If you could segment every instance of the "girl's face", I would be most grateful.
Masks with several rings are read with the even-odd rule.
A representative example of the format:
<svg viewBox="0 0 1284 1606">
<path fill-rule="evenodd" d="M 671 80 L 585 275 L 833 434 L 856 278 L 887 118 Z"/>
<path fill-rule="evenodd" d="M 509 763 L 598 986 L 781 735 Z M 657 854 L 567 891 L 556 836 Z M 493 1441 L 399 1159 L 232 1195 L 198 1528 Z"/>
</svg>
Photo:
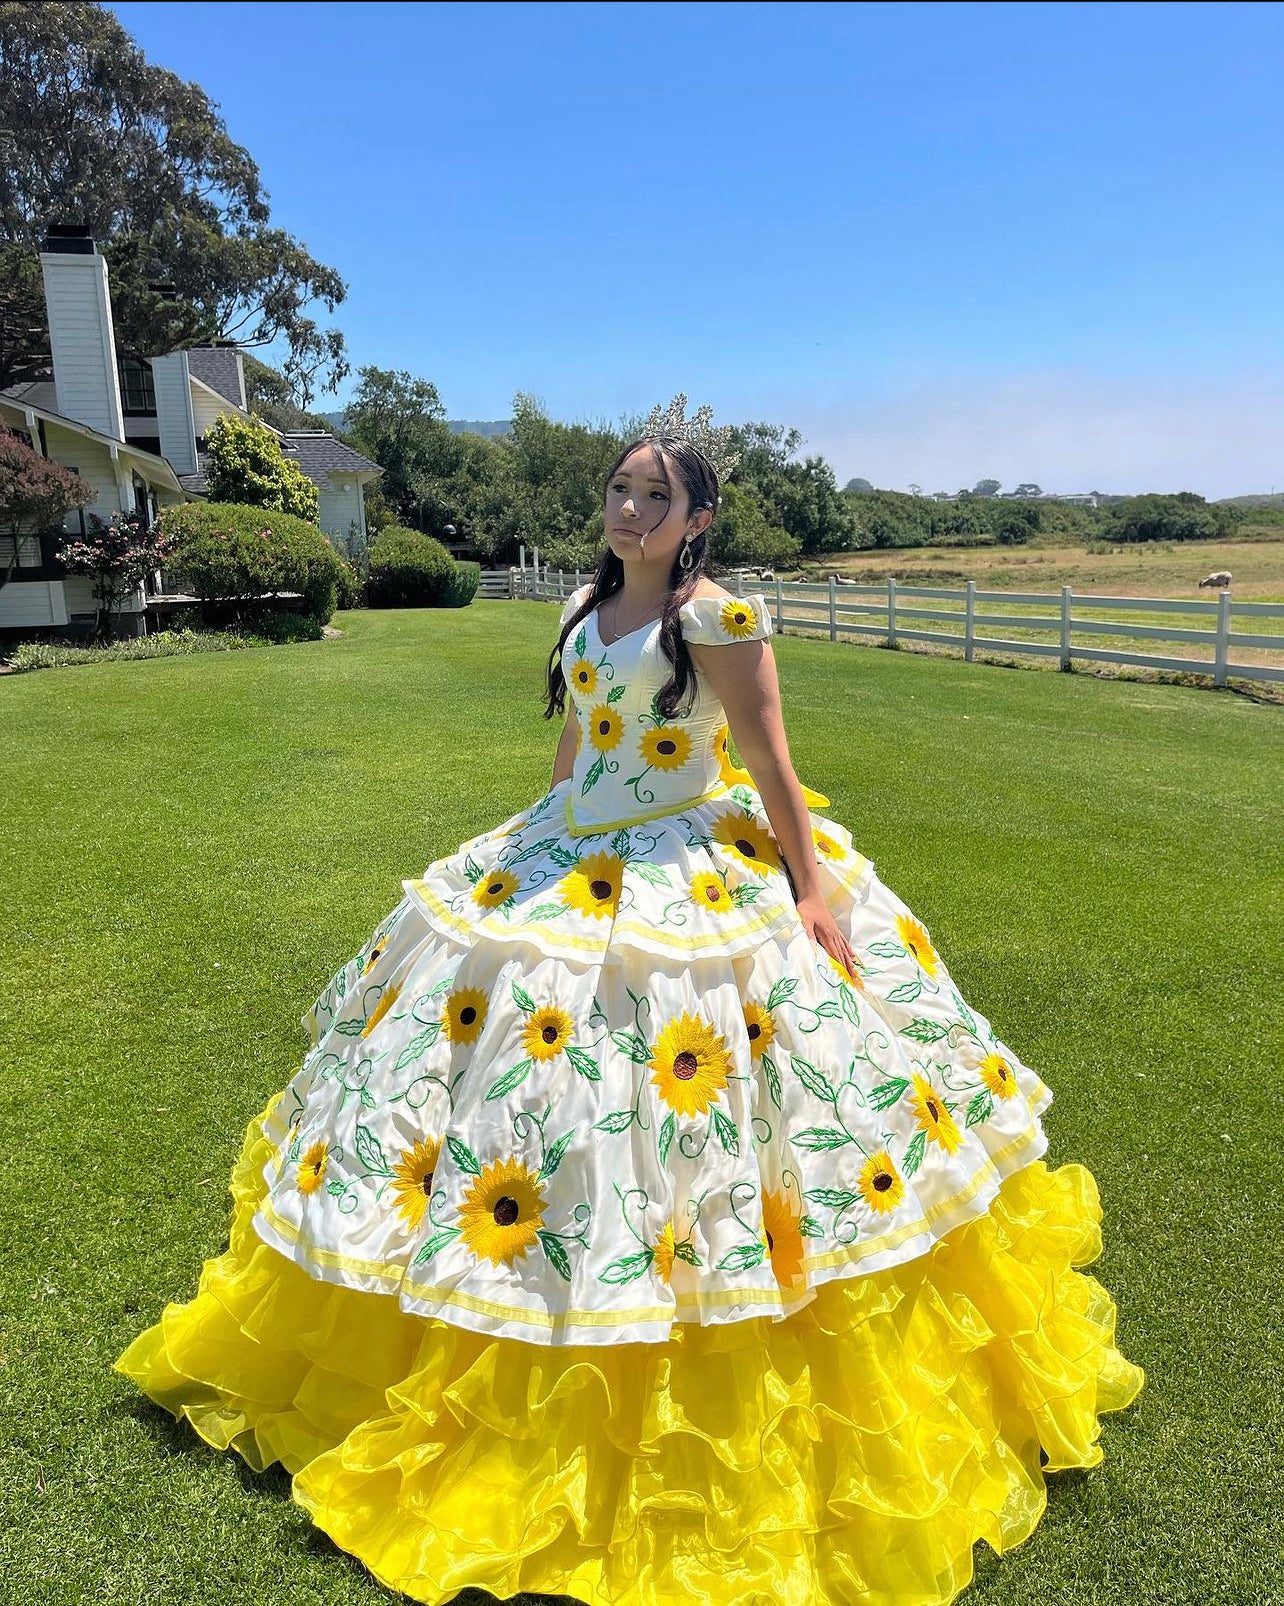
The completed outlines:
<svg viewBox="0 0 1284 1606">
<path fill-rule="evenodd" d="M 668 568 L 687 533 L 698 534 L 710 521 L 708 510 L 700 509 L 694 517 L 690 516 L 688 496 L 680 475 L 660 460 L 658 449 L 641 445 L 632 452 L 608 483 L 604 511 L 606 537 L 613 552 L 626 563 L 642 561 Z"/>
</svg>

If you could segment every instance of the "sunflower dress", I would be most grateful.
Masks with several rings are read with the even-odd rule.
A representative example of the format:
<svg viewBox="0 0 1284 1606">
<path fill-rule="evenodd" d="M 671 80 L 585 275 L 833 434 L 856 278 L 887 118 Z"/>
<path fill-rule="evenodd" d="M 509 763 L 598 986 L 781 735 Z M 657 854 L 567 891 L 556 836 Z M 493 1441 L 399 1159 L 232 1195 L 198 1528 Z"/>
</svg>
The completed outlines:
<svg viewBox="0 0 1284 1606">
<path fill-rule="evenodd" d="M 573 774 L 515 815 L 427 867 L 302 1017 L 309 1045 L 299 1071 L 249 1125 L 233 1175 L 231 1238 L 188 1304 L 171 1304 L 114 1364 L 150 1397 L 258 1470 L 280 1461 L 313 1521 L 390 1588 L 435 1604 L 472 1585 L 504 1598 L 525 1590 L 637 1606 L 701 1599 L 740 1606 L 930 1606 L 952 1600 L 971 1578 L 977 1539 L 1002 1552 L 1031 1534 L 1046 1503 L 1044 1471 L 1099 1463 L 1100 1414 L 1129 1404 L 1144 1375 L 1115 1348 L 1113 1298 L 1083 1267 L 1101 1253 L 1101 1207 L 1088 1169 L 1044 1164 L 1048 1087 L 959 992 L 923 924 L 880 880 L 842 823 L 810 809 L 822 891 L 859 961 L 850 973 L 806 934 L 760 795 L 729 757 L 725 711 L 699 672 L 692 706 L 666 720 L 656 702 L 669 673 L 656 622 L 604 644 L 592 611 L 570 632 L 561 656 L 578 732 Z M 689 600 L 679 614 L 687 642 L 719 645 L 772 634 L 765 597 Z"/>
</svg>

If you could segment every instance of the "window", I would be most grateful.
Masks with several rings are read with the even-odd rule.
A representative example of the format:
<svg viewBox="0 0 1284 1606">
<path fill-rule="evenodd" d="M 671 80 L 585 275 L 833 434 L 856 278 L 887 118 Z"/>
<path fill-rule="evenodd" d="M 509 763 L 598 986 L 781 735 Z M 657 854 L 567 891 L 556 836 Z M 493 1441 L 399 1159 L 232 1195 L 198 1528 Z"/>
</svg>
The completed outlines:
<svg viewBox="0 0 1284 1606">
<path fill-rule="evenodd" d="M 156 413 L 156 402 L 152 369 L 149 363 L 142 359 L 121 359 L 118 365 L 124 411 L 128 414 Z"/>
</svg>

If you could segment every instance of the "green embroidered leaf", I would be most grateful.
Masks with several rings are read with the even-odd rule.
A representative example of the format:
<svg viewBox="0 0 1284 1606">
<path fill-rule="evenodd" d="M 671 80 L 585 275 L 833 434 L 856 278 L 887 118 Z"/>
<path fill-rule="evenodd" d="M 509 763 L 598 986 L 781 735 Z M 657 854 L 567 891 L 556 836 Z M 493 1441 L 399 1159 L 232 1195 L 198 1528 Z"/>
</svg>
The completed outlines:
<svg viewBox="0 0 1284 1606">
<path fill-rule="evenodd" d="M 836 1092 L 824 1075 L 808 1061 L 797 1055 L 791 1054 L 791 1067 L 807 1089 L 817 1098 L 832 1105 L 836 1102 Z"/>
<path fill-rule="evenodd" d="M 843 982 L 840 986 L 838 996 L 842 1011 L 853 1025 L 859 1026 L 861 1022 L 860 1010 L 854 990 L 849 983 Z"/>
<path fill-rule="evenodd" d="M 349 1019 L 344 1021 L 336 1022 L 332 1029 L 339 1034 L 351 1037 L 359 1036 L 365 1027 L 365 1019 Z"/>
<path fill-rule="evenodd" d="M 663 725 L 665 721 L 659 707 L 660 692 L 658 689 L 653 695 L 651 700 L 650 707 L 652 717 L 657 725 Z"/>
<path fill-rule="evenodd" d="M 809 1128 L 793 1136 L 792 1141 L 796 1147 L 809 1152 L 815 1152 L 836 1149 L 851 1144 L 854 1140 L 846 1133 L 838 1129 L 826 1128 Z"/>
<path fill-rule="evenodd" d="M 416 1256 L 412 1264 L 417 1265 L 424 1263 L 433 1256 L 442 1248 L 458 1236 L 457 1229 L 447 1228 L 436 1233 L 425 1243 Z"/>
<path fill-rule="evenodd" d="M 546 1178 L 552 1176 L 557 1170 L 574 1136 L 574 1130 L 567 1132 L 548 1149 L 543 1163 L 538 1174 L 539 1178 Z"/>
<path fill-rule="evenodd" d="M 782 1110 L 782 1092 L 780 1078 L 774 1062 L 765 1052 L 762 1058 L 762 1065 L 766 1076 L 769 1093 L 776 1110 Z"/>
<path fill-rule="evenodd" d="M 917 1016 L 908 1026 L 901 1029 L 899 1035 L 908 1037 L 925 1044 L 935 1043 L 948 1036 L 948 1028 L 935 1021 Z"/>
<path fill-rule="evenodd" d="M 831 999 L 825 1001 L 820 1005 L 816 1007 L 814 1012 L 818 1017 L 831 1018 L 838 1017 L 842 1012 L 840 1004 L 835 1000 Z"/>
<path fill-rule="evenodd" d="M 484 873 L 482 869 L 475 861 L 470 853 L 465 856 L 465 872 L 469 881 L 474 884 L 479 881 Z"/>
<path fill-rule="evenodd" d="M 671 1111 L 666 1117 L 661 1127 L 658 1140 L 658 1156 L 662 1165 L 667 1162 L 667 1158 L 676 1130 L 676 1115 Z"/>
<path fill-rule="evenodd" d="M 626 828 L 621 828 L 612 839 L 610 850 L 620 858 L 628 858 L 630 843 L 629 835 Z"/>
<path fill-rule="evenodd" d="M 752 814 L 757 803 L 753 792 L 742 784 L 738 784 L 731 789 L 731 795 L 745 810 L 747 816 Z"/>
<path fill-rule="evenodd" d="M 524 921 L 528 923 L 542 922 L 556 918 L 566 912 L 566 906 L 558 903 L 546 902 L 524 911 L 523 916 Z"/>
<path fill-rule="evenodd" d="M 742 907 L 755 903 L 765 889 L 756 884 L 745 882 L 731 890 L 731 895 L 736 907 Z"/>
<path fill-rule="evenodd" d="M 882 957 L 893 958 L 905 956 L 908 951 L 900 942 L 888 940 L 884 940 L 869 945 L 869 952 Z"/>
<path fill-rule="evenodd" d="M 819 1238 L 824 1236 L 823 1228 L 811 1215 L 805 1215 L 800 1218 L 799 1227 L 801 1235 L 806 1237 Z"/>
<path fill-rule="evenodd" d="M 975 1095 L 969 1103 L 966 1116 L 966 1126 L 970 1127 L 986 1119 L 992 1114 L 994 1106 L 993 1095 L 986 1090 Z"/>
<path fill-rule="evenodd" d="M 363 1108 L 374 1108 L 376 1101 L 364 1085 L 359 1092 L 359 1101 Z"/>
<path fill-rule="evenodd" d="M 975 1034 L 977 1030 L 977 1021 L 959 994 L 955 992 L 953 996 L 958 1009 L 961 1022 L 970 1033 Z"/>
<path fill-rule="evenodd" d="M 924 1156 L 926 1140 L 926 1133 L 919 1130 L 907 1148 L 902 1163 L 902 1171 L 905 1176 L 912 1176 L 918 1169 L 922 1162 Z"/>
<path fill-rule="evenodd" d="M 765 1007 L 768 1011 L 772 1011 L 787 999 L 791 997 L 798 985 L 798 979 L 792 977 L 779 979 L 773 986 L 767 998 Z"/>
<path fill-rule="evenodd" d="M 440 1031 L 440 1022 L 434 1022 L 408 1041 L 395 1062 L 394 1071 L 400 1071 L 422 1056 L 426 1049 L 434 1043 Z"/>
<path fill-rule="evenodd" d="M 446 1140 L 447 1148 L 452 1157 L 459 1168 L 474 1175 L 481 1175 L 481 1167 L 475 1155 L 459 1140 L 452 1136 L 447 1136 Z"/>
<path fill-rule="evenodd" d="M 858 1202 L 860 1196 L 856 1191 L 822 1188 L 805 1191 L 804 1198 L 830 1208 L 842 1210 Z"/>
<path fill-rule="evenodd" d="M 579 862 L 577 855 L 564 847 L 559 846 L 550 851 L 549 857 L 562 869 L 572 869 L 578 866 Z"/>
<path fill-rule="evenodd" d="M 342 1197 L 347 1191 L 347 1183 L 336 1180 L 332 1180 L 327 1185 L 327 1193 L 333 1197 Z"/>
<path fill-rule="evenodd" d="M 358 1156 L 369 1175 L 391 1176 L 382 1146 L 378 1138 L 368 1127 L 358 1122 L 355 1128 L 355 1144 Z"/>
<path fill-rule="evenodd" d="M 536 1007 L 533 999 L 515 980 L 512 984 L 512 996 L 518 1007 L 528 1013 L 533 1012 Z"/>
<path fill-rule="evenodd" d="M 713 1112 L 713 1121 L 715 1132 L 725 1151 L 734 1156 L 738 1156 L 740 1151 L 738 1135 L 735 1125 L 722 1112 L 715 1108 Z"/>
<path fill-rule="evenodd" d="M 675 1258 L 680 1259 L 690 1265 L 698 1267 L 700 1263 L 693 1245 L 688 1239 L 675 1243 L 674 1250 Z"/>
<path fill-rule="evenodd" d="M 625 1284 L 644 1274 L 652 1264 L 655 1255 L 650 1248 L 645 1248 L 640 1251 L 613 1261 L 605 1269 L 601 1275 L 600 1281 L 612 1284 Z"/>
<path fill-rule="evenodd" d="M 876 1111 L 885 1110 L 898 1101 L 909 1087 L 909 1080 L 901 1078 L 895 1078 L 875 1086 L 870 1095 L 870 1103 Z"/>
<path fill-rule="evenodd" d="M 606 698 L 607 704 L 613 704 L 625 695 L 626 687 L 626 683 L 621 683 L 612 687 Z"/>
<path fill-rule="evenodd" d="M 494 1082 L 485 1094 L 485 1100 L 491 1100 L 505 1096 L 527 1079 L 534 1061 L 528 1057 L 513 1066 L 510 1070 Z"/>
<path fill-rule="evenodd" d="M 630 866 L 632 871 L 646 880 L 653 885 L 672 886 L 672 882 L 666 871 L 659 865 L 645 861 L 637 861 Z"/>
<path fill-rule="evenodd" d="M 582 657 L 587 648 L 587 638 L 585 626 L 581 625 L 573 641 L 573 649 L 577 655 Z"/>
<path fill-rule="evenodd" d="M 650 1062 L 650 1047 L 637 1031 L 613 1030 L 610 1035 L 617 1048 L 635 1063 L 645 1064 Z"/>
<path fill-rule="evenodd" d="M 548 1259 L 560 1276 L 567 1281 L 571 1281 L 571 1265 L 564 1246 L 554 1234 L 540 1230 L 537 1234 L 540 1243 Z"/>
<path fill-rule="evenodd" d="M 633 1109 L 627 1109 L 613 1112 L 594 1124 L 594 1128 L 611 1134 L 617 1134 L 626 1131 L 633 1123 L 636 1117 Z"/>
<path fill-rule="evenodd" d="M 916 976 L 910 980 L 900 984 L 888 992 L 886 997 L 889 1002 L 911 1002 L 918 998 L 922 991 L 922 983 L 921 978 Z"/>
<path fill-rule="evenodd" d="M 575 1070 L 589 1081 L 596 1082 L 601 1081 L 601 1073 L 597 1061 L 583 1048 L 575 1046 L 567 1046 L 564 1052 Z"/>
<path fill-rule="evenodd" d="M 730 1251 L 717 1263 L 716 1269 L 720 1271 L 736 1272 L 751 1269 L 761 1264 L 766 1252 L 765 1247 L 759 1240 L 755 1242 L 741 1245 Z"/>
<path fill-rule="evenodd" d="M 588 771 L 581 789 L 581 796 L 585 795 L 602 776 L 605 771 L 605 758 L 600 754 Z"/>
</svg>

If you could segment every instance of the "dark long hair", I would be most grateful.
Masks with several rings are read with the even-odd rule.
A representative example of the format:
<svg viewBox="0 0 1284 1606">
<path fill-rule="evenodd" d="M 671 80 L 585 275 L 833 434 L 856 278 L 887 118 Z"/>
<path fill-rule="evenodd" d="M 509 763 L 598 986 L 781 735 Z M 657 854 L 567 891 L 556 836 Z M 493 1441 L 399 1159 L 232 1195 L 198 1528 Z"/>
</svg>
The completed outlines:
<svg viewBox="0 0 1284 1606">
<path fill-rule="evenodd" d="M 678 611 L 692 596 L 699 578 L 716 574 L 709 550 L 710 527 L 690 540 L 691 566 L 685 570 L 679 564 L 681 546 L 674 556 L 660 627 L 660 645 L 674 669 L 657 698 L 658 711 L 669 720 L 686 697 L 688 713 L 696 695 L 695 671 L 679 626 Z M 603 502 L 610 485 L 629 455 L 643 445 L 652 447 L 671 496 L 673 485 L 669 467 L 675 469 L 687 493 L 690 514 L 707 507 L 716 515 L 719 504 L 719 477 L 704 455 L 687 441 L 666 437 L 641 437 L 624 447 L 603 483 Z M 550 656 L 547 677 L 547 704 L 544 718 L 550 719 L 564 711 L 566 684 L 560 660 L 565 641 L 592 609 L 623 588 L 624 562 L 610 549 L 609 540 L 593 574 L 586 599 L 569 617 Z"/>
</svg>

